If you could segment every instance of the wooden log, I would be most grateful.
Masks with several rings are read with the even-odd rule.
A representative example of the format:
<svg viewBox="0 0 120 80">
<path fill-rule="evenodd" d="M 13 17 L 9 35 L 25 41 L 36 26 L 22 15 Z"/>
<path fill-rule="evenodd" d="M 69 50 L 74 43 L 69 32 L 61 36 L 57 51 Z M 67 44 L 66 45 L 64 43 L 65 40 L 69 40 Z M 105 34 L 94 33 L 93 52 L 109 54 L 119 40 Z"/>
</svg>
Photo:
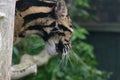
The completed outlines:
<svg viewBox="0 0 120 80">
<path fill-rule="evenodd" d="M 10 76 L 11 68 L 10 70 L 11 66 L 12 53 L 13 39 L 14 25 L 14 21 L 15 5 L 15 0 L 0 0 L 0 80 L 11 80 Z"/>
<path fill-rule="evenodd" d="M 11 69 L 11 79 L 14 80 L 19 79 L 23 77 L 27 76 L 31 74 L 36 74 L 37 72 L 37 68 L 38 66 L 42 66 L 42 65 L 46 64 L 51 57 L 49 54 L 48 55 L 46 50 L 43 50 L 43 51 L 36 55 L 32 55 L 26 54 L 21 57 L 21 59 L 20 63 L 12 66 Z"/>
</svg>

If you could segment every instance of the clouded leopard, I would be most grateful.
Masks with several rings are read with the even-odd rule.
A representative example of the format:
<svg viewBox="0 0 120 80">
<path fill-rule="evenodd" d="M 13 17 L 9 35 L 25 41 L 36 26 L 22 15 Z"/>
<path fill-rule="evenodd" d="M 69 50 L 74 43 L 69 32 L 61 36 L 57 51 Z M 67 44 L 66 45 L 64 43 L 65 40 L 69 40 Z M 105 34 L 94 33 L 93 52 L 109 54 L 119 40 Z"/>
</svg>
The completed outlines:
<svg viewBox="0 0 120 80">
<path fill-rule="evenodd" d="M 44 41 L 45 42 L 45 46 L 49 54 L 54 55 L 58 54 L 59 53 L 63 55 L 66 55 L 69 51 L 71 48 L 71 43 L 70 39 L 73 31 L 73 29 L 70 17 L 68 14 L 68 11 L 64 0 L 58 0 L 55 2 L 56 1 L 44 0 L 17 0 L 16 3 L 15 18 L 15 22 L 14 39 L 14 43 L 18 38 L 23 37 L 25 37 L 27 35 L 35 34 L 40 36 Z"/>
</svg>

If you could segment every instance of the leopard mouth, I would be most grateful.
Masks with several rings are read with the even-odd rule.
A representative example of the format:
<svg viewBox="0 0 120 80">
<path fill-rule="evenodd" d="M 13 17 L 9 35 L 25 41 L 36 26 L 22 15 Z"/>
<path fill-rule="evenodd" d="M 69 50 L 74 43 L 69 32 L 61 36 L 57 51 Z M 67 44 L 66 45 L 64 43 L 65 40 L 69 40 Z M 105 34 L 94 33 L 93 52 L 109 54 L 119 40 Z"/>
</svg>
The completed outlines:
<svg viewBox="0 0 120 80">
<path fill-rule="evenodd" d="M 61 53 L 63 55 L 67 55 L 69 53 L 70 49 L 70 48 L 69 44 L 63 44 L 60 40 L 58 44 L 56 44 L 57 50 L 57 52 Z"/>
<path fill-rule="evenodd" d="M 56 41 L 51 39 L 47 41 L 45 46 L 49 54 L 53 56 L 58 54 L 63 55 L 67 55 L 69 52 L 70 48 L 69 44 L 64 44 L 60 41 Z"/>
<path fill-rule="evenodd" d="M 55 42 L 55 41 L 51 39 L 46 42 L 45 43 L 45 47 L 48 53 L 52 56 L 57 55 L 58 54 L 56 49 Z"/>
</svg>

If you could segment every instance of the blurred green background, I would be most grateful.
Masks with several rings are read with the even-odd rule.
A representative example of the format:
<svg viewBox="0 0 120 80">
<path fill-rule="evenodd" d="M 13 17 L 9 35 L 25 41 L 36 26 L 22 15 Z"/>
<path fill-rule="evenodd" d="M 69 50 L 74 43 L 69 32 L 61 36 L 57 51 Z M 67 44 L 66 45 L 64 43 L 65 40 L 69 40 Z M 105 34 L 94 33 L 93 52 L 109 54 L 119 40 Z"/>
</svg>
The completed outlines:
<svg viewBox="0 0 120 80">
<path fill-rule="evenodd" d="M 85 41 L 87 37 L 85 36 L 89 35 L 89 33 L 86 29 L 82 28 L 79 24 L 79 18 L 81 18 L 84 20 L 86 20 L 90 18 L 94 18 L 95 17 L 94 15 L 89 13 L 88 11 L 91 9 L 91 5 L 89 4 L 88 0 L 66 0 L 72 20 L 74 28 L 74 32 L 71 40 L 72 42 L 72 48 L 73 48 L 70 53 L 67 57 L 68 58 L 61 63 L 63 64 L 59 64 L 61 60 L 61 56 L 56 56 L 50 59 L 48 63 L 38 68 L 38 72 L 36 75 L 27 77 L 18 80 L 107 80 L 110 76 L 111 73 L 97 69 L 97 63 L 96 58 L 93 51 L 94 47 L 91 45 L 85 42 Z M 44 44 L 43 40 L 39 38 L 39 37 L 35 35 L 30 35 L 32 36 L 27 36 L 26 38 L 22 39 L 22 41 L 14 46 L 13 51 L 13 62 L 14 64 L 19 63 L 20 57 L 21 56 L 26 53 L 33 54 L 31 55 L 37 54 L 44 48 Z"/>
</svg>

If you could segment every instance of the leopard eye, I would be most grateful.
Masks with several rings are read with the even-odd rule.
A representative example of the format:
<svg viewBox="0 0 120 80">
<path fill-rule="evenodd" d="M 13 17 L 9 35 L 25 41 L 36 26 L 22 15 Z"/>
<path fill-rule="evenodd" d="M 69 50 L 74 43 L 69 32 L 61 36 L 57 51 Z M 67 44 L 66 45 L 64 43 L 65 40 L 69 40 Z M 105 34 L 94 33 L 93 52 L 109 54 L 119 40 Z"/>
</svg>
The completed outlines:
<svg viewBox="0 0 120 80">
<path fill-rule="evenodd" d="M 55 28 L 50 31 L 54 33 L 55 33 L 59 31 L 57 28 Z"/>
</svg>

